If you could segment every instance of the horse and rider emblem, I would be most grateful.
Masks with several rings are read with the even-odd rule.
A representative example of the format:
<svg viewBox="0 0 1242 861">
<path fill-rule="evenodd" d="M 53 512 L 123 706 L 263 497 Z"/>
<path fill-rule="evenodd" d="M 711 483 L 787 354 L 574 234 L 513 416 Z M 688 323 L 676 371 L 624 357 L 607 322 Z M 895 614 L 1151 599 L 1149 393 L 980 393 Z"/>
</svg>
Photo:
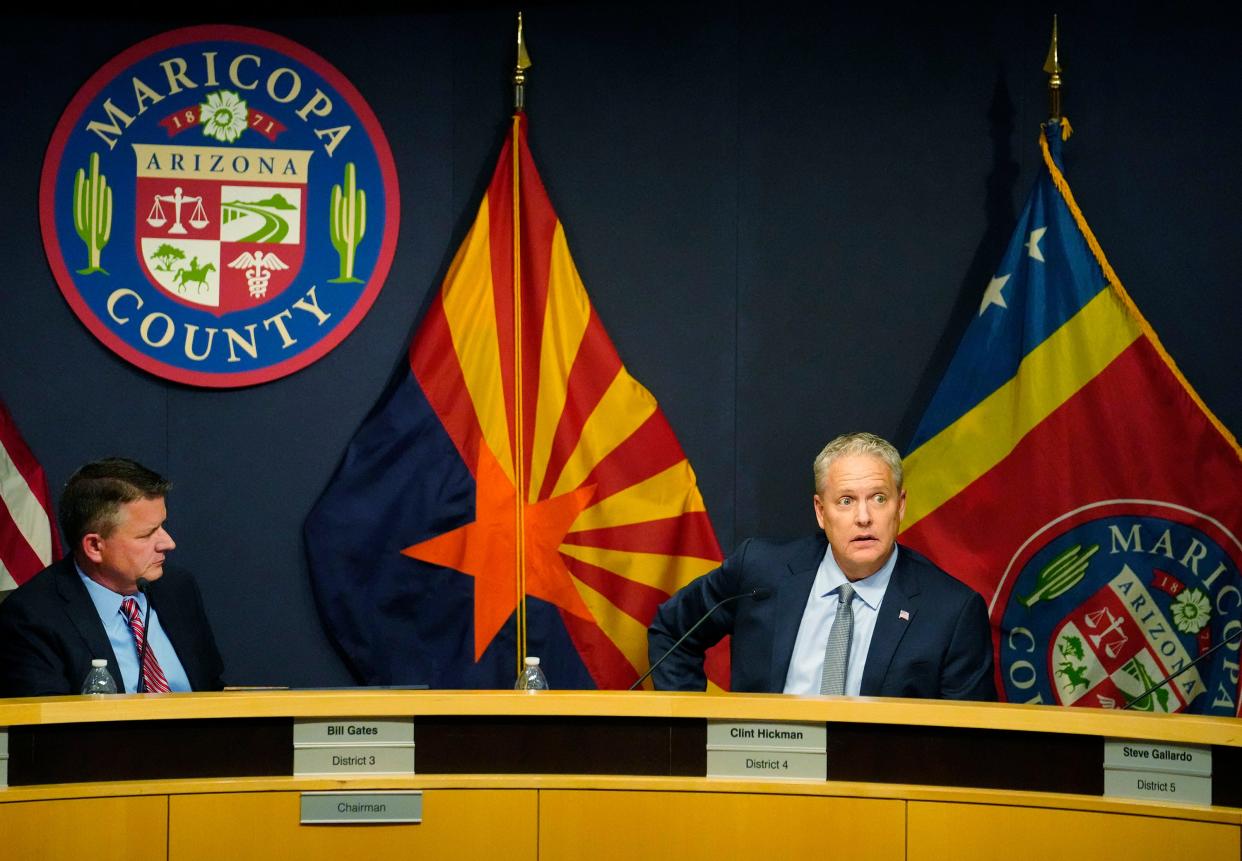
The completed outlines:
<svg viewBox="0 0 1242 861">
<path fill-rule="evenodd" d="M 211 147 L 141 146 L 134 147 L 138 163 L 137 192 L 135 196 L 138 250 L 146 276 L 174 300 L 219 316 L 257 306 L 277 297 L 296 279 L 305 253 L 307 171 L 283 174 L 258 171 L 268 157 L 263 150 L 230 149 L 227 159 L 217 159 Z M 216 163 L 229 179 L 215 180 L 197 175 Z M 246 181 L 246 174 L 258 175 L 264 182 Z M 195 164 L 200 168 L 187 178 L 187 166 Z"/>
</svg>

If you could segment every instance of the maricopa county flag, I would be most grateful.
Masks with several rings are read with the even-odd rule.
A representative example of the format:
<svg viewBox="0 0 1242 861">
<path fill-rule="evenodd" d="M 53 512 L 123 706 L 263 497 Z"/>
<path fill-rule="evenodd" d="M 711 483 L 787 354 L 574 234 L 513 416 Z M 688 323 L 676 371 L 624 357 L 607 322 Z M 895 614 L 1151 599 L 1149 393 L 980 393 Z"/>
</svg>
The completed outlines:
<svg viewBox="0 0 1242 861">
<path fill-rule="evenodd" d="M 909 500 L 903 541 L 931 556 L 988 598 L 996 638 L 998 687 L 1007 701 L 1118 708 L 1242 628 L 1242 542 L 1242 457 L 1237 442 L 1198 398 L 1121 285 L 1076 204 L 1060 168 L 1061 125 L 1053 121 L 1040 139 L 1045 162 L 1007 251 L 914 438 L 906 463 Z M 1239 646 L 1234 642 L 1134 706 L 1139 710 L 1237 715 L 1239 710 Z"/>
<path fill-rule="evenodd" d="M 655 400 L 625 369 L 587 296 L 527 146 L 525 116 L 517 116 L 475 220 L 409 348 L 409 369 L 395 383 L 385 404 L 367 419 L 348 447 L 343 464 L 305 524 L 313 582 L 322 616 L 357 677 L 370 684 L 428 684 L 434 687 L 511 687 L 523 655 L 538 655 L 555 688 L 623 688 L 646 669 L 646 625 L 669 593 L 717 565 L 721 557 L 692 469 Z M 714 681 L 728 678 L 718 667 Z"/>
<path fill-rule="evenodd" d="M 53 523 L 51 500 L 45 473 L 34 455 L 24 441 L 4 404 L 0 402 L 0 593 L 15 588 L 61 557 L 58 535 Z"/>
</svg>

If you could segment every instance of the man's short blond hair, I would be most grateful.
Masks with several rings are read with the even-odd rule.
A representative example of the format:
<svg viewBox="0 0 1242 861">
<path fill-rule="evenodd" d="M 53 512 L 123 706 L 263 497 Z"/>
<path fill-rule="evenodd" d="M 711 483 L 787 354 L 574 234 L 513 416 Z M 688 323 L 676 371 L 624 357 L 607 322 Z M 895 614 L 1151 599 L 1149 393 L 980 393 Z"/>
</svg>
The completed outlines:
<svg viewBox="0 0 1242 861">
<path fill-rule="evenodd" d="M 879 436 L 865 432 L 843 434 L 835 438 L 824 447 L 814 460 L 813 469 L 816 494 L 821 492 L 828 472 L 833 462 L 843 456 L 871 455 L 880 459 L 889 467 L 892 477 L 898 491 L 903 489 L 903 473 L 901 456 L 893 445 Z"/>
</svg>

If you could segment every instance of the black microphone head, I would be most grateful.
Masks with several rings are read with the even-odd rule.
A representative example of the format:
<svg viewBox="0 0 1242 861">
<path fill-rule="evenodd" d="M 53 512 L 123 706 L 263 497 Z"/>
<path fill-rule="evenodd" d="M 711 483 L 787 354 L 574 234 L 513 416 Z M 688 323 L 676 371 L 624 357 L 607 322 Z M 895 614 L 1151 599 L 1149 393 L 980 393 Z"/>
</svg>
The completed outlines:
<svg viewBox="0 0 1242 861">
<path fill-rule="evenodd" d="M 138 591 L 145 595 L 147 594 L 150 583 L 144 578 L 139 577 L 136 583 Z"/>
<path fill-rule="evenodd" d="M 750 596 L 753 599 L 759 601 L 765 600 L 771 596 L 772 590 L 766 587 L 758 587 L 751 591 Z"/>
</svg>

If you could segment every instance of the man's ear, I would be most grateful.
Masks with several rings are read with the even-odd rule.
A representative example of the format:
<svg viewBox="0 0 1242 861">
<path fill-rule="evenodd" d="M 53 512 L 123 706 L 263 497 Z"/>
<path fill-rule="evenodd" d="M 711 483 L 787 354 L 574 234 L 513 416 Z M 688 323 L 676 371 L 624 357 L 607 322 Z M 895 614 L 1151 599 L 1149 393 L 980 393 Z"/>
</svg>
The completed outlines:
<svg viewBox="0 0 1242 861">
<path fill-rule="evenodd" d="M 87 534 L 82 538 L 79 546 L 84 558 L 94 563 L 98 563 L 102 562 L 102 546 L 104 539 L 99 533 L 92 532 Z"/>
</svg>

